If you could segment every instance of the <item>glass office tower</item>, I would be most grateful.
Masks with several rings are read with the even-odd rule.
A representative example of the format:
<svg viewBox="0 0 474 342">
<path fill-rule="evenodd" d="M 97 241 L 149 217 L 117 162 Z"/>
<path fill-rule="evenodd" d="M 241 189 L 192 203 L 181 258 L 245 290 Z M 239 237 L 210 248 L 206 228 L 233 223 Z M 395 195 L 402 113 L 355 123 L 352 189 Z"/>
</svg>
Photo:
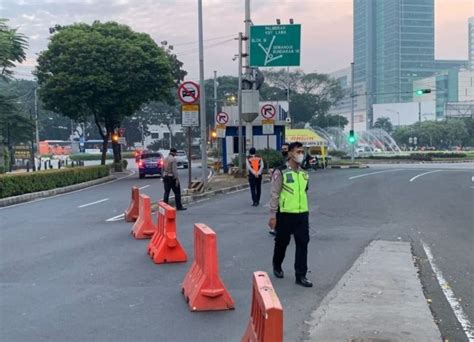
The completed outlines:
<svg viewBox="0 0 474 342">
<path fill-rule="evenodd" d="M 434 0 L 354 0 L 354 46 L 355 82 L 365 82 L 368 94 L 374 94 L 368 102 L 377 103 L 405 102 L 412 100 L 412 84 L 413 80 L 432 75 L 435 70 L 434 59 Z"/>
</svg>

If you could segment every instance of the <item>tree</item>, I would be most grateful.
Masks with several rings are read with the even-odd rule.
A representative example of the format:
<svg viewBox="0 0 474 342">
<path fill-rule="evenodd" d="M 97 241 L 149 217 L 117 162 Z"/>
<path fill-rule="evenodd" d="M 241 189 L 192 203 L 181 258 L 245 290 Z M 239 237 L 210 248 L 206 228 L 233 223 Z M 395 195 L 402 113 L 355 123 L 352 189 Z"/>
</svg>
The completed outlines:
<svg viewBox="0 0 474 342">
<path fill-rule="evenodd" d="M 286 89 L 289 88 L 290 94 L 290 111 L 292 118 L 295 123 L 302 122 L 310 122 L 313 118 L 316 121 L 323 121 L 327 120 L 326 115 L 330 108 L 344 97 L 344 93 L 338 82 L 331 79 L 327 74 L 311 73 L 307 74 L 299 70 L 292 72 L 289 74 L 283 69 L 276 71 L 269 71 L 265 73 L 266 84 L 262 88 L 263 90 L 267 86 L 283 89 L 286 98 Z M 315 117 L 320 116 L 319 119 Z"/>
<path fill-rule="evenodd" d="M 390 118 L 386 117 L 379 117 L 375 122 L 373 126 L 374 128 L 378 128 L 383 130 L 390 134 L 393 130 L 393 126 L 390 120 Z"/>
<path fill-rule="evenodd" d="M 316 126 L 321 128 L 334 127 L 339 127 L 343 129 L 349 122 L 347 118 L 345 116 L 339 115 L 318 114 L 314 116 L 310 122 L 312 126 Z"/>
<path fill-rule="evenodd" d="M 40 95 L 47 109 L 60 113 L 76 121 L 84 120 L 91 115 L 103 140 L 102 157 L 101 163 L 105 164 L 108 141 L 126 116 L 131 116 L 146 103 L 152 100 L 172 101 L 170 90 L 174 84 L 169 58 L 164 50 L 157 45 L 148 34 L 134 32 L 127 26 L 112 22 L 103 23 L 96 21 L 91 25 L 81 23 L 68 26 L 57 26 L 51 30 L 52 34 L 48 48 L 39 55 L 36 72 L 40 88 Z M 113 142 L 114 161 L 119 163 L 120 155 L 117 143 Z"/>
<path fill-rule="evenodd" d="M 13 68 L 15 67 L 15 63 L 22 63 L 26 58 L 26 50 L 28 46 L 27 39 L 23 34 L 19 33 L 17 29 L 12 29 L 7 26 L 7 19 L 0 18 L 0 79 L 7 80 L 12 79 L 13 73 Z"/>
<path fill-rule="evenodd" d="M 24 35 L 18 32 L 17 29 L 11 29 L 7 24 L 7 19 L 0 18 L 0 82 L 7 82 L 13 78 L 13 69 L 16 63 L 22 63 L 26 58 L 26 50 L 28 46 L 27 39 Z M 11 95 L 6 95 L 4 91 L 0 91 L 0 96 L 0 127 L 0 168 L 3 169 L 5 164 L 4 155 L 4 149 L 3 144 L 6 139 L 8 147 L 11 153 L 13 132 L 16 131 L 15 138 L 23 138 L 25 132 L 30 131 L 30 123 L 27 118 L 20 115 L 17 111 L 16 97 Z"/>
</svg>

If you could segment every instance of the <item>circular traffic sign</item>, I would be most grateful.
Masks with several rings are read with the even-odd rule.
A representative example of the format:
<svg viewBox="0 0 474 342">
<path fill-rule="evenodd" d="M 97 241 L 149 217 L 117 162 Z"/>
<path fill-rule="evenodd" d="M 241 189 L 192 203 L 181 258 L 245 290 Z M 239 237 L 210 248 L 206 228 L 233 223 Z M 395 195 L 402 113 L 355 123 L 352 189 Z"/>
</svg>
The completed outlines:
<svg viewBox="0 0 474 342">
<path fill-rule="evenodd" d="M 261 109 L 261 115 L 266 119 L 272 119 L 274 118 L 276 114 L 276 110 L 274 106 L 270 104 L 265 104 Z"/>
<path fill-rule="evenodd" d="M 229 117 L 227 113 L 223 112 L 220 112 L 216 114 L 216 123 L 221 125 L 225 125 L 229 121 Z"/>
<path fill-rule="evenodd" d="M 181 102 L 187 104 L 196 103 L 199 98 L 200 94 L 199 85 L 196 83 L 191 81 L 187 81 L 183 83 L 178 87 L 178 96 Z"/>
</svg>

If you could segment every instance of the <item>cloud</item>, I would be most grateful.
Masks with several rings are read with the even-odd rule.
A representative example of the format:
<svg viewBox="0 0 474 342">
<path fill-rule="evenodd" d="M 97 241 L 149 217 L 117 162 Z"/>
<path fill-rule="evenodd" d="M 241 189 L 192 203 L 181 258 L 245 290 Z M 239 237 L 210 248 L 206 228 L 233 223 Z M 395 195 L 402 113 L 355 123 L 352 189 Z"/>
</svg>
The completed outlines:
<svg viewBox="0 0 474 342">
<path fill-rule="evenodd" d="M 49 35 L 48 28 L 56 24 L 67 25 L 76 22 L 92 23 L 95 19 L 104 22 L 113 20 L 128 25 L 134 30 L 148 33 L 158 44 L 164 40 L 175 46 L 175 50 L 191 76 L 196 78 L 198 74 L 197 28 L 197 0 L 2 0 L 2 16 L 10 19 L 10 25 L 30 37 L 30 47 L 28 51 L 28 61 L 34 61 L 38 53 L 47 47 Z M 251 0 L 252 20 L 254 24 L 263 24 L 274 23 L 276 18 L 280 18 L 283 24 L 291 18 L 302 25 L 302 68 L 308 71 L 330 72 L 349 65 L 352 59 L 352 0 Z M 205 52 L 205 77 L 210 77 L 215 69 L 220 74 L 236 74 L 237 66 L 231 59 L 237 51 L 237 43 L 230 36 L 244 30 L 244 0 L 203 0 Z M 450 58 L 466 58 L 467 46 L 467 17 L 474 14 L 474 0 L 436 0 L 436 35 L 437 57 Z"/>
</svg>

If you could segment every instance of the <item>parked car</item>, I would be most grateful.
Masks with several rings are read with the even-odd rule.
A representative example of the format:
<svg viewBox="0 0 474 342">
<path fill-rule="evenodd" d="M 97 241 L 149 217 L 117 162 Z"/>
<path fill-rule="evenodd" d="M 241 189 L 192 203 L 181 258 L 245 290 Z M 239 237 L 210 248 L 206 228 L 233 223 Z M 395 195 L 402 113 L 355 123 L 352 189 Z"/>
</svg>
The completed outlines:
<svg viewBox="0 0 474 342">
<path fill-rule="evenodd" d="M 147 175 L 157 175 L 161 177 L 162 175 L 164 164 L 164 158 L 162 154 L 158 152 L 141 152 L 140 159 L 138 163 L 139 177 L 140 179 L 145 177 Z"/>
<path fill-rule="evenodd" d="M 182 167 L 183 168 L 187 169 L 189 167 L 188 158 L 188 157 L 185 151 L 183 150 L 177 150 L 176 159 L 178 168 Z"/>
</svg>

